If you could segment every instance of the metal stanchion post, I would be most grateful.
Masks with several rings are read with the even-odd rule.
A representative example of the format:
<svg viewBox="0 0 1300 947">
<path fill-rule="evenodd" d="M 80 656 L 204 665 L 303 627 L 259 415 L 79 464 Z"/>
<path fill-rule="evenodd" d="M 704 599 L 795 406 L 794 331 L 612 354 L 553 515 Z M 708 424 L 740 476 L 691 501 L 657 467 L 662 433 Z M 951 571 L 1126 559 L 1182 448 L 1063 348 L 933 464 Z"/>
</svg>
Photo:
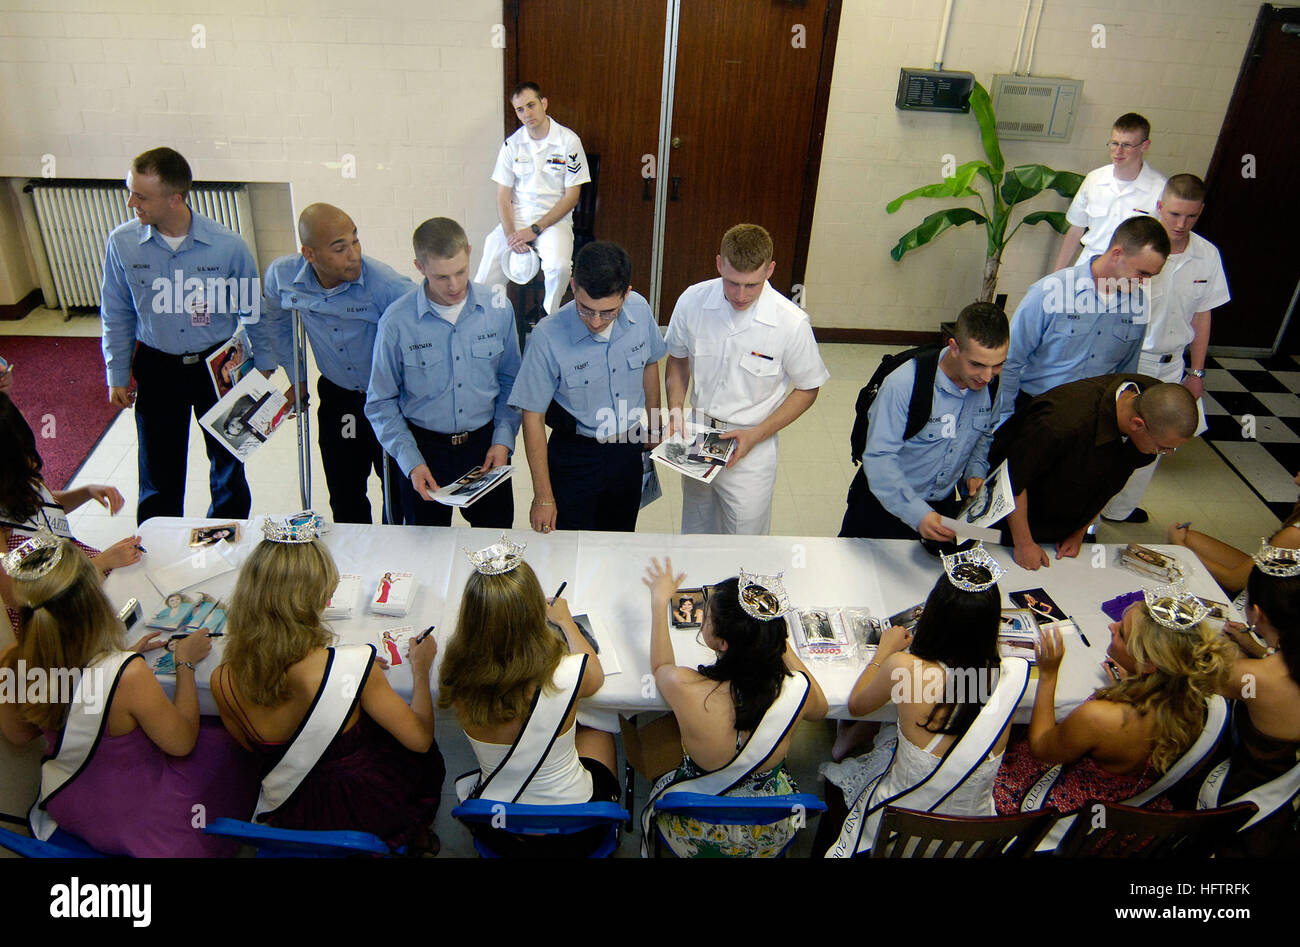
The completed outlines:
<svg viewBox="0 0 1300 947">
<path fill-rule="evenodd" d="M 305 328 L 299 311 L 295 309 L 292 313 L 292 379 L 297 430 L 298 468 L 302 509 L 311 509 L 311 459 L 310 420 L 302 398 L 302 389 L 306 382 L 306 341 Z"/>
</svg>

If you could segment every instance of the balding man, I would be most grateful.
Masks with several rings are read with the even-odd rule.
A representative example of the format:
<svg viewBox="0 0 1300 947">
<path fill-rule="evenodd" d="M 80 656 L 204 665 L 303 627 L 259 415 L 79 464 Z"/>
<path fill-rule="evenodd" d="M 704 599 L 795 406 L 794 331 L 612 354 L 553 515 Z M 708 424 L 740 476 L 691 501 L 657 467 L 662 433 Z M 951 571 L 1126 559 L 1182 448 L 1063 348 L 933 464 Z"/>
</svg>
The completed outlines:
<svg viewBox="0 0 1300 947">
<path fill-rule="evenodd" d="M 1030 401 L 997 430 L 989 456 L 990 469 L 1008 459 L 1016 506 L 1004 522 L 1003 544 L 1014 545 L 1014 560 L 1024 569 L 1035 570 L 1051 563 L 1040 543 L 1055 542 L 1058 558 L 1078 556 L 1086 529 L 1136 469 L 1152 463 L 1158 455 L 1171 453 L 1195 434 L 1198 417 L 1196 401 L 1186 387 L 1138 374 L 1114 374 L 1085 379 L 1056 387 Z"/>
<path fill-rule="evenodd" d="M 378 321 L 388 305 L 415 288 L 414 282 L 385 264 L 362 254 L 355 224 L 347 214 L 330 204 L 315 203 L 302 210 L 297 226 L 302 253 L 279 258 L 269 266 L 263 283 L 264 317 L 274 332 L 278 359 L 293 378 L 291 310 L 299 310 L 319 371 L 318 436 L 333 519 L 342 523 L 371 523 L 372 512 L 366 489 L 371 469 L 383 480 L 383 452 L 364 411 Z"/>
</svg>

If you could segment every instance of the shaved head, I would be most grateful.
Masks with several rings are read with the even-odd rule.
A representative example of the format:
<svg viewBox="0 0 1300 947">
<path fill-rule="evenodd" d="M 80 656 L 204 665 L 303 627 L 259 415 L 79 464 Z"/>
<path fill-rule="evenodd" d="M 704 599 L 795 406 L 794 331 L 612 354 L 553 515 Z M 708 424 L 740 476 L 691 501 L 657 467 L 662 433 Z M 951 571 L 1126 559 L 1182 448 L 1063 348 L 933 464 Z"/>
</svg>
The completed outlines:
<svg viewBox="0 0 1300 947">
<path fill-rule="evenodd" d="M 328 289 L 343 283 L 358 280 L 362 272 L 361 250 L 355 224 L 347 214 L 335 206 L 324 203 L 313 203 L 302 211 L 298 220 L 298 234 L 303 256 L 312 266 L 322 287 Z"/>
<path fill-rule="evenodd" d="M 1179 439 L 1187 439 L 1194 436 L 1198 423 L 1198 411 L 1195 397 L 1182 384 L 1162 383 L 1143 390 L 1135 402 L 1135 409 L 1150 431 L 1157 436 L 1167 436 Z"/>
</svg>

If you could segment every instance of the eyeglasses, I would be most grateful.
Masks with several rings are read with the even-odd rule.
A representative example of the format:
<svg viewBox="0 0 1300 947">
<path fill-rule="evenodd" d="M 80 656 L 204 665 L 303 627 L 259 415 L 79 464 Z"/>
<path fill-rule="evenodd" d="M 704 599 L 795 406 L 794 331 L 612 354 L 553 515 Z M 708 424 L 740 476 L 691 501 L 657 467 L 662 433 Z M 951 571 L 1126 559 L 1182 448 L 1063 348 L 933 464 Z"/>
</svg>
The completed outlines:
<svg viewBox="0 0 1300 947">
<path fill-rule="evenodd" d="M 601 311 L 589 309 L 575 301 L 575 305 L 580 315 L 587 320 L 607 322 L 611 322 L 615 320 L 621 312 L 623 307 L 622 305 L 614 309 Z"/>
<path fill-rule="evenodd" d="M 1129 143 L 1112 140 L 1107 142 L 1107 147 L 1112 150 L 1118 150 L 1124 154 L 1139 147 L 1143 143 Z"/>
</svg>

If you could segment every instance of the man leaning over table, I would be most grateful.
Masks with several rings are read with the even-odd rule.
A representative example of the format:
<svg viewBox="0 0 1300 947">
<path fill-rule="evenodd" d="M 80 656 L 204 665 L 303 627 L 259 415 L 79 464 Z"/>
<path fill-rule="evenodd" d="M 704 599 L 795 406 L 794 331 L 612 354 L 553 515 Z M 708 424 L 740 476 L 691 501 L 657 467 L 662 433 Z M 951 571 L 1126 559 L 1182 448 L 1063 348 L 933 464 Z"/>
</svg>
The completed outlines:
<svg viewBox="0 0 1300 947">
<path fill-rule="evenodd" d="M 425 277 L 423 284 L 392 303 L 379 321 L 365 409 L 381 443 L 402 470 L 401 493 L 404 524 L 449 526 L 452 508 L 431 499 L 433 493 L 476 468 L 485 471 L 509 463 L 517 435 L 520 414 L 507 403 L 521 362 L 513 310 L 509 302 L 469 279 L 469 244 L 462 226 L 447 218 L 432 218 L 414 231 L 415 266 Z M 461 511 L 472 526 L 510 528 L 515 514 L 511 486 L 503 483 Z"/>
<path fill-rule="evenodd" d="M 414 289 L 414 282 L 380 261 L 363 255 L 355 223 L 344 211 L 326 203 L 314 203 L 303 209 L 297 224 L 302 253 L 280 257 L 268 267 L 263 284 L 264 317 L 275 336 L 279 361 L 293 379 L 291 310 L 299 310 L 320 374 L 317 389 L 320 400 L 317 415 L 318 437 L 334 522 L 371 524 L 372 512 L 366 486 L 372 468 L 382 483 L 384 453 L 364 410 L 378 320 L 393 302 Z M 301 381 L 305 401 L 305 377 Z"/>
</svg>

